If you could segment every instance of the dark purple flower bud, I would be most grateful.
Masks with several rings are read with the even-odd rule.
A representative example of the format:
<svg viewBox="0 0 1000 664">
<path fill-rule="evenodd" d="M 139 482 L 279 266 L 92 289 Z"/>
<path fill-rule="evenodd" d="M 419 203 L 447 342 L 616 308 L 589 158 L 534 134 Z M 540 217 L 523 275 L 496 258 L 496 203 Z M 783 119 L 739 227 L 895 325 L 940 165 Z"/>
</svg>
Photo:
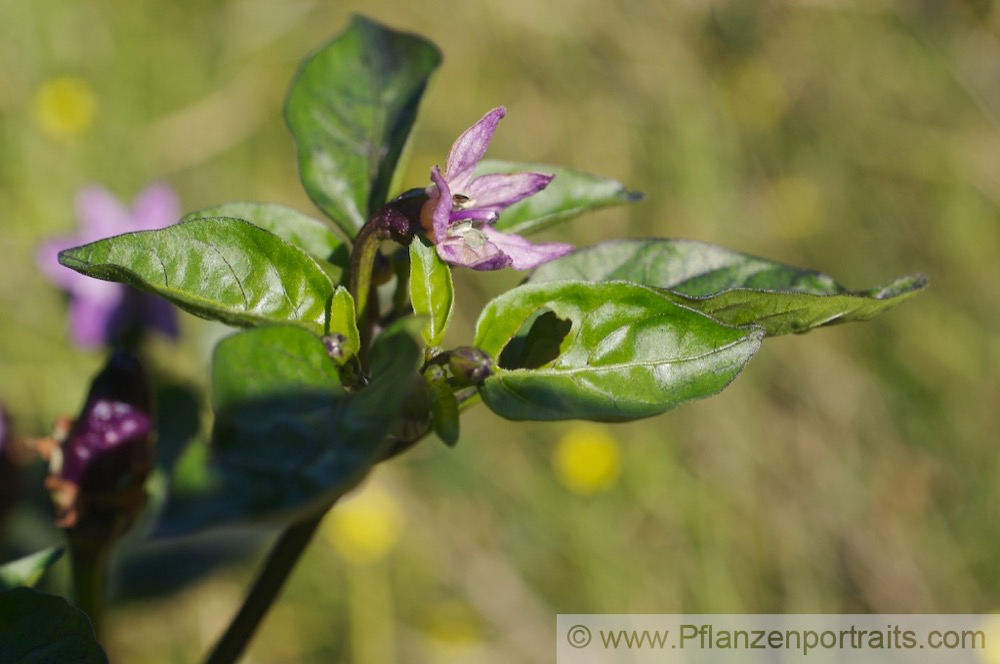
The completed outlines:
<svg viewBox="0 0 1000 664">
<path fill-rule="evenodd" d="M 463 346 L 450 351 L 448 365 L 454 379 L 461 386 L 479 386 L 493 373 L 492 361 L 489 355 L 476 347 Z"/>
<path fill-rule="evenodd" d="M 428 199 L 425 189 L 411 189 L 385 204 L 374 213 L 369 223 L 378 229 L 380 237 L 392 240 L 400 245 L 407 246 L 412 242 L 414 234 L 421 229 L 421 212 Z M 393 276 L 390 271 L 389 277 Z"/>
<path fill-rule="evenodd" d="M 47 485 L 52 492 L 60 527 L 84 528 L 97 537 L 112 538 L 124 533 L 144 506 L 145 498 L 142 486 L 154 464 L 154 436 L 151 394 L 143 368 L 137 356 L 127 351 L 116 351 L 94 380 L 82 412 L 70 428 L 61 447 L 52 454 Z"/>
<path fill-rule="evenodd" d="M 13 437 L 9 417 L 4 407 L 0 403 L 0 458 L 7 458 L 8 450 L 12 446 Z"/>
</svg>

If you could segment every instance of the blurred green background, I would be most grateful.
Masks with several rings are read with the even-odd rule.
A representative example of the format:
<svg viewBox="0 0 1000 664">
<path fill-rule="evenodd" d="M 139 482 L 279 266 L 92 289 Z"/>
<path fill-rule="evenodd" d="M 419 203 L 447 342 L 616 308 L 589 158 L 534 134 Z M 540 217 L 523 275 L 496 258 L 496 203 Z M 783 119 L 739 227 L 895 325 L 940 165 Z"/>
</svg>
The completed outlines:
<svg viewBox="0 0 1000 664">
<path fill-rule="evenodd" d="M 458 133 L 498 103 L 509 108 L 489 156 L 560 164 L 616 178 L 648 195 L 640 205 L 588 215 L 546 235 L 584 244 L 625 236 L 688 237 L 827 272 L 849 287 L 863 289 L 918 270 L 930 276 L 930 290 L 872 322 L 824 329 L 802 337 L 770 339 L 736 382 L 720 395 L 647 421 L 617 426 L 507 423 L 480 406 L 464 418 L 462 440 L 453 451 L 431 439 L 377 469 L 357 497 L 333 512 L 251 647 L 249 662 L 547 662 L 553 660 L 555 613 L 842 612 L 988 612 L 1000 609 L 1000 468 L 995 451 L 1000 414 L 1000 10 L 993 1 L 801 0 L 797 2 L 518 0 L 483 3 L 372 1 L 0 0 L 0 395 L 23 435 L 42 435 L 56 415 L 75 413 L 102 355 L 74 350 L 66 333 L 65 300 L 35 269 L 32 256 L 41 240 L 75 229 L 73 195 L 84 183 L 101 182 L 128 202 L 151 179 L 174 185 L 187 211 L 230 200 L 278 201 L 314 212 L 297 179 L 293 147 L 280 111 L 297 62 L 345 27 L 352 11 L 425 35 L 442 47 L 446 60 L 423 101 L 404 185 L 422 187 Z M 248 555 L 166 595 L 137 597 L 123 581 L 107 621 L 113 662 L 191 662 L 200 658 L 236 610 L 265 541 L 243 540 Z M 180 344 L 156 343 L 157 368 L 173 380 L 203 389 L 208 353 L 224 328 L 185 316 Z M 510 272 L 458 275 L 458 314 L 448 339 L 466 343 L 482 304 L 521 278 Z M 25 508 L 12 522 L 14 544 L 39 547 L 59 541 L 46 514 Z"/>
</svg>

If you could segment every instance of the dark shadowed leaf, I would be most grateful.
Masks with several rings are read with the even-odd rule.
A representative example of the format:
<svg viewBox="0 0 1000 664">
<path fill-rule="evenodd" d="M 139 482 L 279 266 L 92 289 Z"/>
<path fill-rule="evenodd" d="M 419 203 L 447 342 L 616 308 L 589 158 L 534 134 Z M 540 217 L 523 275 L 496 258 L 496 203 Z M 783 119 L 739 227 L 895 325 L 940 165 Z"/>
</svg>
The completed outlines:
<svg viewBox="0 0 1000 664">
<path fill-rule="evenodd" d="M 90 622 L 86 614 L 72 606 L 63 598 L 38 592 L 30 588 L 22 587 L 0 592 L 0 662 L 25 663 L 71 662 L 83 664 L 108 663 L 107 657 L 97 642 Z"/>
<path fill-rule="evenodd" d="M 409 246 L 410 265 L 409 288 L 414 314 L 427 317 L 427 323 L 421 334 L 425 342 L 431 346 L 441 343 L 451 315 L 454 303 L 454 290 L 450 267 L 441 260 L 434 247 L 424 239 L 417 237 Z"/>
<path fill-rule="evenodd" d="M 287 206 L 273 203 L 230 202 L 189 213 L 182 218 L 181 222 L 210 217 L 226 217 L 244 220 L 271 232 L 314 257 L 329 275 L 334 283 L 340 283 L 349 261 L 349 246 L 339 238 L 327 222 L 316 219 Z"/>
<path fill-rule="evenodd" d="M 286 118 L 296 142 L 301 179 L 312 200 L 352 238 L 376 208 L 387 200 L 391 179 L 416 116 L 418 106 L 429 77 L 441 61 L 440 52 L 433 44 L 415 35 L 395 31 L 363 17 L 354 17 L 350 27 L 304 63 L 291 89 L 286 106 Z"/>
<path fill-rule="evenodd" d="M 325 509 L 356 484 L 387 451 L 386 436 L 400 410 L 417 362 L 419 348 L 410 335 L 396 327 L 381 335 L 372 350 L 373 381 L 359 393 L 345 394 L 322 341 L 302 329 L 285 326 L 250 330 L 225 339 L 217 347 L 213 365 L 213 401 L 216 411 L 210 460 L 193 447 L 205 471 L 199 483 L 189 479 L 198 475 L 187 468 L 187 485 L 172 494 L 159 530 L 161 535 L 176 535 L 216 525 L 266 521 L 290 522 Z"/>
<path fill-rule="evenodd" d="M 867 320 L 907 299 L 926 286 L 927 280 L 921 275 L 906 276 L 883 286 L 861 291 L 851 291 L 837 283 L 828 275 L 812 270 L 797 268 L 704 243 L 687 240 L 654 240 L 613 241 L 585 248 L 539 267 L 528 280 L 537 283 L 563 280 L 624 281 L 667 290 L 666 294 L 676 301 L 728 324 L 738 326 L 754 324 L 763 326 L 769 336 L 805 332 L 820 326 L 838 323 Z"/>
<path fill-rule="evenodd" d="M 497 230 L 522 235 L 539 231 L 588 211 L 610 206 L 635 202 L 642 199 L 642 194 L 629 191 L 618 181 L 547 164 L 513 162 L 493 160 L 482 160 L 476 170 L 477 174 L 494 173 L 506 173 L 526 171 L 552 174 L 556 176 L 544 190 L 504 210 L 496 225 Z"/>
<path fill-rule="evenodd" d="M 500 366 L 480 389 L 483 400 L 494 412 L 511 419 L 581 419 L 620 421 L 656 415 L 683 402 L 716 394 L 730 383 L 758 349 L 764 333 L 761 329 L 735 329 L 675 303 L 660 291 L 627 283 L 558 282 L 522 285 L 489 302 L 477 322 L 476 346 L 496 357 L 505 357 L 504 349 L 522 335 L 532 347 L 546 349 L 544 353 L 514 353 L 506 368 Z M 554 343 L 558 343 L 558 354 L 539 366 L 537 358 L 549 356 Z M 525 334 L 524 324 L 539 312 L 543 312 Z M 524 368 L 517 366 L 516 357 L 526 357 Z"/>
<path fill-rule="evenodd" d="M 86 275 L 100 279 L 123 282 L 161 296 L 196 315 L 237 326 L 250 326 L 268 323 L 293 323 L 320 333 L 326 329 L 330 302 L 334 289 L 329 277 L 309 255 L 274 234 L 246 221 L 229 218 L 202 218 L 156 230 L 123 234 L 64 251 L 59 255 L 62 264 Z"/>
</svg>

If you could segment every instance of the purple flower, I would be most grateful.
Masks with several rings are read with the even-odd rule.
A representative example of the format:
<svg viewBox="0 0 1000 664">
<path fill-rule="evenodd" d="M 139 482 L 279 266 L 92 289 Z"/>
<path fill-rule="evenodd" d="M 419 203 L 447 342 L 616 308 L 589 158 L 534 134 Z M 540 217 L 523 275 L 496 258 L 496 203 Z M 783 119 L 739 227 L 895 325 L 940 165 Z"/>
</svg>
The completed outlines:
<svg viewBox="0 0 1000 664">
<path fill-rule="evenodd" d="M 539 173 L 488 174 L 473 178 L 473 171 L 485 153 L 499 122 L 506 115 L 505 107 L 496 107 L 455 140 L 449 154 L 444 174 L 436 165 L 431 172 L 432 186 L 427 189 L 428 199 L 421 211 L 421 224 L 436 247 L 438 254 L 445 262 L 478 270 L 494 270 L 509 267 L 520 270 L 530 269 L 572 251 L 573 245 L 561 243 L 533 244 L 517 235 L 501 233 L 493 228 L 503 209 L 544 189 L 555 176 Z"/>
<path fill-rule="evenodd" d="M 180 217 L 178 197 L 167 185 L 157 184 L 148 187 L 137 196 L 131 210 L 126 209 L 110 192 L 100 186 L 90 186 L 81 190 L 76 197 L 76 207 L 80 228 L 76 235 L 57 238 L 42 245 L 36 256 L 38 267 L 50 280 L 70 294 L 70 331 L 77 345 L 89 349 L 112 343 L 128 332 L 149 327 L 157 329 L 171 337 L 178 336 L 176 313 L 170 304 L 156 296 L 143 293 L 125 285 L 87 277 L 59 264 L 57 255 L 63 250 L 127 232 L 160 229 L 173 223 Z"/>
<path fill-rule="evenodd" d="M 137 356 L 127 351 L 119 350 L 113 353 L 105 366 L 93 381 L 84 408 L 50 458 L 50 474 L 46 481 L 57 509 L 60 527 L 74 527 L 90 516 L 88 528 L 103 521 L 118 522 L 118 516 L 128 516 L 116 528 L 131 522 L 135 511 L 143 506 L 142 485 L 152 468 L 155 451 L 151 393 L 143 366 Z"/>
</svg>

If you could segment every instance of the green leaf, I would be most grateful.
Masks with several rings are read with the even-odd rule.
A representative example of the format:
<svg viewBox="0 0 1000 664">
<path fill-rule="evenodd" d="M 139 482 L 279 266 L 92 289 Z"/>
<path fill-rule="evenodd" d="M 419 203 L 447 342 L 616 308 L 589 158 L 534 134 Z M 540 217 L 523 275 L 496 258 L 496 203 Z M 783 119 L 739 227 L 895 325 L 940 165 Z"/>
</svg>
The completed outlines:
<svg viewBox="0 0 1000 664">
<path fill-rule="evenodd" d="M 372 348 L 373 380 L 361 391 L 347 395 L 341 388 L 336 369 L 321 340 L 298 328 L 286 326 L 248 330 L 221 341 L 213 359 L 213 399 L 216 409 L 211 455 L 206 468 L 207 479 L 186 487 L 173 487 L 158 535 L 177 535 L 216 525 L 266 521 L 291 522 L 325 509 L 361 480 L 371 466 L 383 458 L 391 443 L 386 437 L 400 410 L 418 361 L 419 347 L 407 333 L 392 327 L 380 336 Z"/>
<path fill-rule="evenodd" d="M 18 586 L 34 586 L 54 563 L 60 559 L 64 552 L 63 546 L 49 548 L 10 562 L 0 565 L 0 589 L 6 589 Z"/>
<path fill-rule="evenodd" d="M 273 203 L 230 202 L 192 212 L 182 218 L 180 223 L 210 217 L 226 217 L 244 220 L 273 233 L 287 242 L 301 249 L 315 258 L 334 283 L 340 283 L 349 261 L 349 247 L 340 239 L 327 222 L 316 219 L 287 206 Z"/>
<path fill-rule="evenodd" d="M 287 326 L 268 326 L 230 335 L 218 343 L 213 354 L 212 371 L 212 405 L 215 412 L 222 412 L 246 402 L 282 395 L 316 391 L 324 394 L 345 395 L 340 382 L 337 366 L 328 356 L 322 341 L 304 329 Z"/>
<path fill-rule="evenodd" d="M 454 302 L 454 290 L 450 267 L 441 260 L 432 244 L 418 236 L 409 246 L 410 265 L 409 289 L 414 313 L 419 316 L 427 316 L 427 322 L 421 334 L 426 343 L 430 346 L 439 345 L 442 340 L 453 310 Z"/>
<path fill-rule="evenodd" d="M 440 440 L 450 447 L 454 446 L 458 440 L 460 431 L 459 416 L 459 407 L 457 399 L 444 369 L 439 364 L 431 364 L 425 369 L 423 378 L 428 389 L 426 393 L 430 400 L 431 425 Z"/>
<path fill-rule="evenodd" d="M 911 297 L 927 285 L 926 277 L 918 274 L 904 277 L 883 286 L 861 291 L 850 291 L 828 275 L 812 270 L 797 268 L 704 243 L 687 240 L 622 240 L 595 245 L 540 266 L 528 280 L 535 283 L 565 280 L 625 281 L 668 290 L 665 294 L 680 303 L 734 326 L 762 325 L 769 336 L 805 332 L 820 326 L 846 322 L 867 320 Z"/>
<path fill-rule="evenodd" d="M 442 442 L 451 447 L 457 444 L 460 431 L 459 406 L 456 398 L 451 388 L 446 382 L 440 381 L 430 383 L 432 399 L 432 426 L 436 434 Z"/>
<path fill-rule="evenodd" d="M 658 414 L 683 402 L 716 394 L 728 385 L 759 348 L 763 329 L 735 329 L 677 304 L 655 289 L 624 283 L 555 282 L 523 285 L 493 299 L 483 311 L 477 324 L 475 346 L 502 360 L 480 389 L 483 400 L 494 412 L 511 419 L 553 420 L 578 418 L 605 421 L 624 421 Z M 530 339 L 530 349 L 509 353 L 504 349 Z"/>
<path fill-rule="evenodd" d="M 361 347 L 360 336 L 356 320 L 357 316 L 354 299 L 346 288 L 338 287 L 334 294 L 331 307 L 330 328 L 330 333 L 343 335 L 344 339 L 341 345 L 341 350 L 345 356 L 357 355 Z"/>
<path fill-rule="evenodd" d="M 156 230 L 127 233 L 61 252 L 58 258 L 62 264 L 88 276 L 111 281 L 120 281 L 161 296 L 193 314 L 237 326 L 252 326 L 267 323 L 293 323 L 321 333 L 327 328 L 328 309 L 334 289 L 329 277 L 306 253 L 270 232 L 244 221 L 230 218 L 202 218 Z"/>
<path fill-rule="evenodd" d="M 286 118 L 297 145 L 301 180 L 310 198 L 352 238 L 375 210 L 387 200 L 391 181 L 402 151 L 415 119 L 418 106 L 429 78 L 441 61 L 441 54 L 434 45 L 418 36 L 395 31 L 368 19 L 356 16 L 347 30 L 304 63 L 291 89 L 286 106 Z"/>
<path fill-rule="evenodd" d="M 475 171 L 477 175 L 489 173 L 507 173 L 524 171 L 554 174 L 554 178 L 544 190 L 519 202 L 503 211 L 496 225 L 497 230 L 522 235 L 539 231 L 592 210 L 639 201 L 644 197 L 641 193 L 629 191 L 618 181 L 547 164 L 525 163 L 491 160 L 482 160 Z"/>
<path fill-rule="evenodd" d="M 38 592 L 30 588 L 22 587 L 0 592 L 0 662 L 44 663 L 49 662 L 73 662 L 83 664 L 107 663 L 108 659 L 95 637 L 90 621 L 83 612 L 73 607 L 63 598 Z"/>
</svg>

